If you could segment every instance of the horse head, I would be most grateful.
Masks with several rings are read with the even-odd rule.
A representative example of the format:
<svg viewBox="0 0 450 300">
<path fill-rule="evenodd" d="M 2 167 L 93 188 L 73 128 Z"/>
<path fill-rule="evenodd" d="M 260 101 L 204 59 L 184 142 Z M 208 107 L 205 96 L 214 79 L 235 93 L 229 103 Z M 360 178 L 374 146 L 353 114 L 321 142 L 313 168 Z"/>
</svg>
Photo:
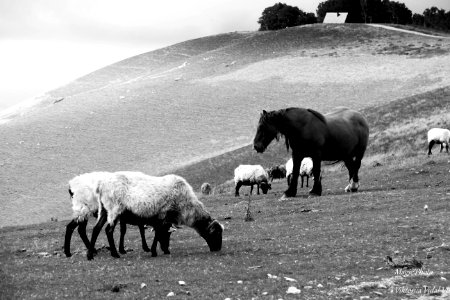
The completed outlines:
<svg viewBox="0 0 450 300">
<path fill-rule="evenodd" d="M 263 153 L 267 147 L 274 138 L 278 138 L 278 131 L 272 122 L 273 116 L 273 112 L 267 112 L 263 109 L 258 125 L 256 134 L 253 142 L 254 148 L 258 153 Z"/>
</svg>

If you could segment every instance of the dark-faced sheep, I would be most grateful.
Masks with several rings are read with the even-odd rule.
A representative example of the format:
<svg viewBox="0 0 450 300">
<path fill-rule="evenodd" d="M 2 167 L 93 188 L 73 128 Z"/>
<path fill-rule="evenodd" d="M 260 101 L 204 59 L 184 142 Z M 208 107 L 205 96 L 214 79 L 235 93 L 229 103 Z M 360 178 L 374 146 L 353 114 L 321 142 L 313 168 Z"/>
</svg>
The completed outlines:
<svg viewBox="0 0 450 300">
<path fill-rule="evenodd" d="M 257 186 L 257 193 L 259 196 L 259 192 L 260 186 L 263 194 L 267 194 L 267 193 L 271 188 L 271 184 L 268 183 L 268 174 L 261 165 L 240 165 L 234 170 L 235 193 L 235 197 L 239 196 L 239 190 L 242 185 L 246 186 L 250 186 L 250 194 L 252 194 L 254 184 L 258 185 Z"/>
<path fill-rule="evenodd" d="M 450 130 L 441 128 L 433 128 L 428 131 L 427 135 L 428 143 L 428 155 L 432 154 L 431 150 L 432 148 L 435 144 L 439 144 L 441 145 L 440 150 L 441 153 L 445 146 L 447 154 L 448 152 L 450 140 Z"/>
<path fill-rule="evenodd" d="M 268 169 L 268 175 L 270 182 L 273 182 L 274 179 L 282 179 L 286 178 L 286 169 L 285 165 L 277 165 L 279 166 L 275 166 Z"/>
<path fill-rule="evenodd" d="M 211 251 L 221 251 L 223 226 L 208 213 L 204 206 L 197 198 L 191 186 L 182 177 L 175 175 L 168 175 L 161 177 L 150 176 L 137 172 L 128 172 L 113 175 L 108 179 L 99 183 L 98 189 L 100 205 L 102 209 L 100 218 L 105 217 L 107 222 L 106 231 L 112 257 L 120 257 L 116 249 L 113 236 L 114 229 L 119 219 L 126 214 L 127 220 L 134 219 L 136 223 L 146 223 L 158 228 L 164 224 L 179 226 L 185 225 L 195 229 L 206 241 Z M 105 222 L 100 220 L 93 232 L 98 232 Z M 163 236 L 167 230 L 162 232 Z"/>
</svg>

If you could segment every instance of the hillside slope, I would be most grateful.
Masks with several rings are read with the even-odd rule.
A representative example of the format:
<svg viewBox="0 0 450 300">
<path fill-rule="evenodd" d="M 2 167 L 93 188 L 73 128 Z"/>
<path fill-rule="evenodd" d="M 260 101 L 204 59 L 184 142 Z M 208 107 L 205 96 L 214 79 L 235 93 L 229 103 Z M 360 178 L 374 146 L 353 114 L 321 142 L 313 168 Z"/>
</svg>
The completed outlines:
<svg viewBox="0 0 450 300">
<path fill-rule="evenodd" d="M 67 192 L 67 181 L 76 174 L 97 170 L 138 170 L 151 174 L 160 174 L 246 145 L 251 142 L 260 111 L 264 109 L 276 109 L 288 106 L 306 106 L 325 112 L 338 104 L 361 109 L 450 85 L 450 40 L 418 36 L 360 25 L 330 25 L 318 24 L 271 32 L 230 33 L 193 40 L 131 58 L 92 73 L 49 93 L 30 109 L 3 116 L 0 131 L 2 142 L 0 153 L 2 171 L 0 177 L 2 212 L 0 226 L 47 221 L 50 217 L 70 218 L 70 208 Z"/>
</svg>

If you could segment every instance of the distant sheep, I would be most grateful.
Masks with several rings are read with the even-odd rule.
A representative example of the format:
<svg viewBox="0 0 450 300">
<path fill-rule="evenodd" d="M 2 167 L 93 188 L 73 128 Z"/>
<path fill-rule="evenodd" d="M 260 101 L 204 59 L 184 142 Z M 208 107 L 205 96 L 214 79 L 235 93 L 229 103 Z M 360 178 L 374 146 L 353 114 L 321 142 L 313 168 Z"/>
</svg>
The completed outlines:
<svg viewBox="0 0 450 300">
<path fill-rule="evenodd" d="M 433 128 L 428 131 L 427 137 L 428 139 L 428 155 L 432 154 L 431 150 L 434 145 L 435 144 L 439 144 L 441 145 L 440 150 L 441 153 L 445 146 L 446 150 L 447 154 L 448 153 L 450 140 L 450 130 L 446 129 L 438 128 Z"/>
<path fill-rule="evenodd" d="M 128 221 L 132 219 L 139 224 L 148 224 L 154 227 L 156 232 L 161 234 L 160 238 L 167 238 L 167 229 L 159 232 L 158 228 L 165 224 L 186 225 L 196 230 L 206 241 L 211 251 L 220 251 L 222 244 L 222 238 L 223 226 L 216 220 L 212 218 L 203 205 L 197 198 L 191 186 L 182 177 L 175 175 L 168 175 L 161 177 L 149 176 L 139 172 L 121 172 L 99 183 L 98 187 L 99 199 L 102 208 L 100 218 L 107 218 L 107 225 L 105 229 L 108 239 L 112 257 L 119 257 L 114 243 L 113 234 L 117 221 L 125 215 Z M 94 232 L 98 232 L 106 221 L 97 223 Z"/>
<path fill-rule="evenodd" d="M 313 163 L 311 158 L 307 157 L 302 160 L 300 167 L 299 175 L 301 178 L 301 188 L 303 188 L 304 179 L 306 176 L 306 187 L 309 187 L 309 179 L 312 175 Z M 290 185 L 291 177 L 292 179 L 293 166 L 293 162 L 292 158 L 287 161 L 286 166 L 286 172 L 287 184 Z"/>
<path fill-rule="evenodd" d="M 201 192 L 203 195 L 207 195 L 211 194 L 212 189 L 210 184 L 206 182 L 201 185 Z"/>
<path fill-rule="evenodd" d="M 251 195 L 255 184 L 257 185 L 257 193 L 259 196 L 259 188 L 261 187 L 263 194 L 267 194 L 267 191 L 271 189 L 271 185 L 268 182 L 268 174 L 261 165 L 240 165 L 234 170 L 235 193 L 235 197 L 239 196 L 239 190 L 242 185 L 251 186 L 250 193 Z"/>
<path fill-rule="evenodd" d="M 275 166 L 268 169 L 268 175 L 270 182 L 273 182 L 274 179 L 284 179 L 286 176 L 286 169 L 285 165 L 277 165 L 279 166 Z"/>
<path fill-rule="evenodd" d="M 70 249 L 71 238 L 74 230 L 78 227 L 79 234 L 88 251 L 88 259 L 93 258 L 89 256 L 89 252 L 93 254 L 96 252 L 95 248 L 91 248 L 91 243 L 86 234 L 86 228 L 88 223 L 88 219 L 92 216 L 96 216 L 98 212 L 98 197 L 97 188 L 100 181 L 109 178 L 113 174 L 108 172 L 93 172 L 79 175 L 69 181 L 69 193 L 72 202 L 73 218 L 71 222 L 66 227 L 64 250 L 66 257 L 70 257 L 72 255 Z M 126 231 L 126 220 L 121 220 L 121 228 L 119 249 L 121 253 L 126 253 L 124 246 L 124 238 Z M 147 252 L 151 251 L 148 247 L 145 237 L 145 230 L 143 225 L 139 225 L 139 229 L 141 237 L 143 250 Z M 156 235 L 151 248 L 156 248 L 157 239 Z"/>
</svg>

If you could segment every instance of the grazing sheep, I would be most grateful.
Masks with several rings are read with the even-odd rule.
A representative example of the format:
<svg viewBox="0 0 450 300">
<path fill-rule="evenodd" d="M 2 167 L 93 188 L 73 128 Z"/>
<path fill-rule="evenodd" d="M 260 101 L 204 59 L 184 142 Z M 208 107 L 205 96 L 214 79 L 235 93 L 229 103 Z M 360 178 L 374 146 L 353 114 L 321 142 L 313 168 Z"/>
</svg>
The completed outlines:
<svg viewBox="0 0 450 300">
<path fill-rule="evenodd" d="M 450 130 L 446 129 L 438 128 L 433 128 L 428 131 L 427 137 L 428 139 L 428 155 L 432 154 L 431 150 L 434 145 L 435 144 L 439 144 L 441 145 L 440 150 L 441 153 L 445 146 L 446 150 L 447 154 L 448 153 L 450 140 Z"/>
<path fill-rule="evenodd" d="M 242 185 L 251 186 L 250 193 L 251 195 L 253 190 L 253 185 L 257 184 L 257 193 L 259 196 L 259 188 L 261 187 L 263 194 L 267 194 L 267 191 L 271 189 L 271 184 L 268 183 L 268 175 L 266 171 L 261 165 L 240 165 L 234 170 L 235 193 L 235 197 L 239 196 L 239 190 Z"/>
<path fill-rule="evenodd" d="M 136 224 L 149 224 L 155 228 L 155 235 L 162 239 L 167 238 L 167 228 L 160 230 L 165 224 L 174 225 L 186 225 L 196 230 L 206 241 L 211 251 L 220 251 L 222 244 L 222 238 L 223 226 L 216 220 L 212 218 L 203 205 L 197 198 L 191 186 L 182 177 L 175 175 L 168 175 L 161 177 L 150 176 L 139 172 L 123 172 L 115 174 L 106 180 L 101 181 L 98 186 L 99 204 L 102 208 L 99 220 L 94 229 L 92 247 L 95 245 L 96 236 L 107 220 L 108 224 L 105 229 L 110 247 L 111 256 L 119 258 L 114 242 L 113 233 L 118 220 L 126 216 L 127 221 L 133 219 Z"/>
<path fill-rule="evenodd" d="M 201 185 L 201 192 L 203 195 L 207 195 L 211 194 L 212 189 L 210 184 L 206 182 Z"/>
<path fill-rule="evenodd" d="M 309 187 L 309 179 L 312 175 L 313 163 L 311 158 L 307 157 L 306 157 L 302 160 L 300 168 L 299 175 L 300 177 L 301 175 L 301 188 L 303 188 L 304 178 L 305 176 L 306 178 L 306 187 Z M 287 161 L 286 166 L 286 176 L 288 185 L 290 185 L 291 177 L 292 179 L 293 162 L 292 158 Z"/>
<path fill-rule="evenodd" d="M 108 172 L 93 172 L 79 175 L 69 181 L 69 193 L 72 201 L 73 219 L 66 227 L 64 247 L 64 252 L 67 258 L 71 256 L 70 247 L 71 238 L 74 230 L 78 227 L 79 234 L 87 249 L 92 253 L 96 252 L 95 248 L 91 250 L 91 243 L 90 243 L 86 233 L 86 229 L 89 217 L 98 215 L 98 197 L 97 188 L 100 181 L 109 178 L 113 174 Z M 126 231 L 126 220 L 121 220 L 120 224 L 121 228 L 120 237 L 120 244 L 119 248 L 121 253 L 126 253 L 124 246 L 124 238 Z M 142 243 L 142 247 L 144 251 L 149 252 L 150 250 L 146 242 L 144 225 L 139 227 Z M 156 236 L 151 247 L 156 249 L 157 240 Z M 161 248 L 166 248 L 166 252 L 168 252 L 168 244 L 166 247 L 161 244 Z"/>
<path fill-rule="evenodd" d="M 268 173 L 268 177 L 271 183 L 275 179 L 284 179 L 286 176 L 286 169 L 285 165 L 279 165 L 277 166 L 272 167 L 267 171 Z"/>
</svg>

